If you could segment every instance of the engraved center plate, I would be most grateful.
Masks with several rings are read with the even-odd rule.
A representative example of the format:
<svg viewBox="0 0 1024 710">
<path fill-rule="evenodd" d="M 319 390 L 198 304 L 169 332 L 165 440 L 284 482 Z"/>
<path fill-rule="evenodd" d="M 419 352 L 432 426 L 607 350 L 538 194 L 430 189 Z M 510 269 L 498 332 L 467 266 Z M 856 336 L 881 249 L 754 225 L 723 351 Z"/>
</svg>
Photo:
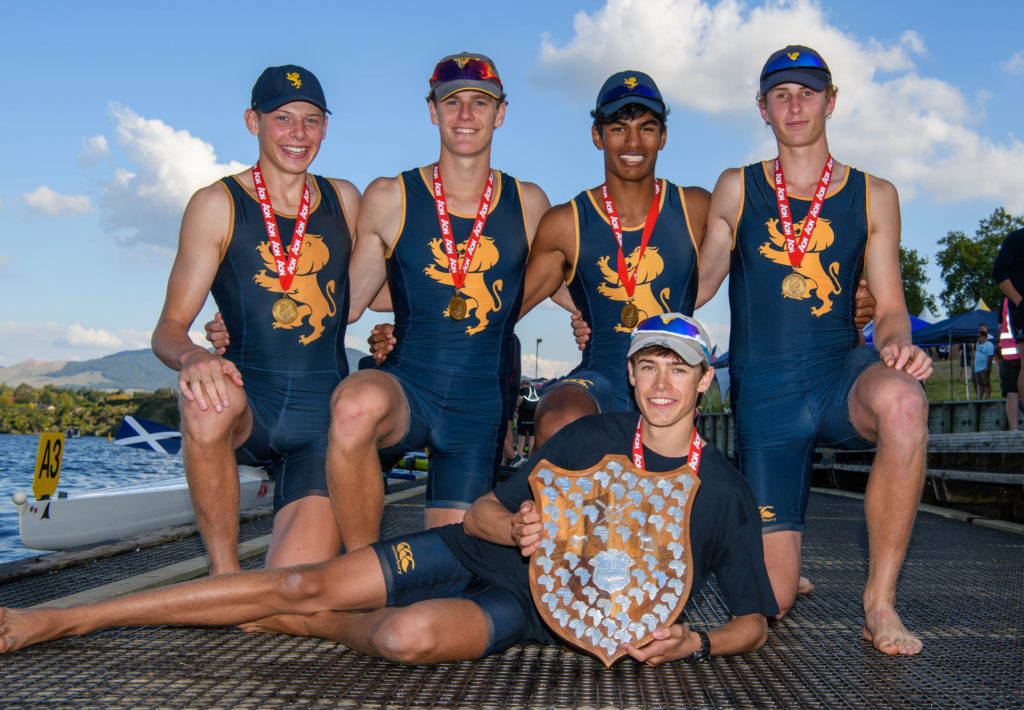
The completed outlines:
<svg viewBox="0 0 1024 710">
<path fill-rule="evenodd" d="M 530 560 L 531 593 L 543 620 L 561 639 L 598 657 L 607 667 L 626 654 L 624 643 L 639 647 L 651 641 L 655 628 L 672 624 L 683 610 L 692 586 L 692 556 L 689 539 L 689 517 L 700 481 L 688 466 L 670 472 L 654 473 L 638 470 L 625 456 L 607 455 L 598 465 L 583 471 L 568 471 L 541 460 L 530 476 L 530 485 L 541 514 L 544 533 L 541 544 Z"/>
</svg>

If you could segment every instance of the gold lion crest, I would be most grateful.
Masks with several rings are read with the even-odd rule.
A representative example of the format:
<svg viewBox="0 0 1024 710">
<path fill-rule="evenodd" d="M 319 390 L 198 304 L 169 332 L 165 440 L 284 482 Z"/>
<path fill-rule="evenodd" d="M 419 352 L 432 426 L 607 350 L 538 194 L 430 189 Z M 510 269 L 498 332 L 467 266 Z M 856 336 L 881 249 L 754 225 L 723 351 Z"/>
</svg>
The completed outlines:
<svg viewBox="0 0 1024 710">
<path fill-rule="evenodd" d="M 298 303 L 298 317 L 290 323 L 273 322 L 272 327 L 291 329 L 301 326 L 304 320 L 313 331 L 300 337 L 299 342 L 306 345 L 320 337 L 325 329 L 324 321 L 329 317 L 333 317 L 337 312 L 333 294 L 335 290 L 335 280 L 328 281 L 324 290 L 320 289 L 316 274 L 325 267 L 330 257 L 329 250 L 321 235 L 306 233 L 304 239 L 294 278 L 287 292 L 288 296 Z M 269 242 L 263 241 L 258 244 L 257 250 L 264 262 L 265 269 L 256 273 L 253 278 L 257 285 L 273 293 L 285 293 L 280 284 Z"/>
<path fill-rule="evenodd" d="M 635 89 L 638 82 L 635 76 L 632 76 L 625 78 L 624 83 L 630 90 Z"/>
<path fill-rule="evenodd" d="M 813 293 L 820 301 L 820 305 L 810 309 L 813 316 L 820 317 L 832 310 L 832 297 L 841 293 L 842 289 L 838 277 L 840 266 L 839 261 L 834 261 L 825 269 L 821 260 L 821 253 L 833 243 L 835 236 L 830 224 L 830 220 L 819 218 L 815 227 L 801 264 L 795 268 L 795 273 L 806 280 L 806 287 L 798 294 L 783 292 L 784 297 L 801 300 L 811 298 Z M 775 263 L 792 268 L 789 255 L 785 246 L 785 236 L 778 229 L 779 220 L 772 218 L 765 223 L 770 239 L 759 247 L 758 253 Z M 802 233 L 804 220 L 792 225 L 796 237 Z"/>
<path fill-rule="evenodd" d="M 626 302 L 632 300 L 639 311 L 639 316 L 641 320 L 670 311 L 669 302 L 672 290 L 668 287 L 662 288 L 659 294 L 655 296 L 653 283 L 664 271 L 664 259 L 660 256 L 658 247 L 648 246 L 641 260 L 639 245 L 625 259 L 628 272 L 636 274 L 636 281 L 633 296 L 629 296 L 621 282 L 617 271 L 609 266 L 610 257 L 606 255 L 599 258 L 597 264 L 604 279 L 598 286 L 598 294 L 614 301 Z M 632 328 L 620 323 L 615 326 L 615 332 L 632 332 Z M 640 264 L 637 269 L 638 259 Z"/>
<path fill-rule="evenodd" d="M 800 52 L 791 52 L 786 55 L 792 60 L 790 61 L 796 61 L 796 59 L 800 56 Z"/>
<path fill-rule="evenodd" d="M 500 255 L 493 239 L 487 236 L 481 236 L 471 262 L 461 293 L 466 299 L 470 316 L 476 318 L 477 324 L 467 326 L 466 333 L 470 335 L 483 331 L 489 323 L 489 314 L 498 311 L 502 307 L 500 293 L 503 287 L 503 281 L 498 279 L 489 287 L 485 279 L 486 272 L 498 262 Z M 433 263 L 424 268 L 424 273 L 439 283 L 453 287 L 453 278 L 449 270 L 448 261 L 441 237 L 430 241 L 430 248 L 434 259 Z M 465 255 L 465 243 L 456 246 L 460 263 Z M 442 315 L 449 317 L 447 305 Z"/>
<path fill-rule="evenodd" d="M 295 89 L 301 89 L 302 83 L 298 72 L 290 72 L 286 74 L 286 79 L 292 84 Z"/>
</svg>

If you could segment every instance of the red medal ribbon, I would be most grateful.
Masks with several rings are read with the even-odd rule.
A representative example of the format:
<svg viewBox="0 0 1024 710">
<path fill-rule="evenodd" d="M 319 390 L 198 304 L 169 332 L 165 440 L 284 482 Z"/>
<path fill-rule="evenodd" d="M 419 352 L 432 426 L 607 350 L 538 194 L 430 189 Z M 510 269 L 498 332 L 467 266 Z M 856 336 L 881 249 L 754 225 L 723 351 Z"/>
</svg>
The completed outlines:
<svg viewBox="0 0 1024 710">
<path fill-rule="evenodd" d="M 832 156 L 829 154 L 819 180 L 818 188 L 813 197 L 812 202 L 801 231 L 801 239 L 797 241 L 794 234 L 792 217 L 784 178 L 780 160 L 776 158 L 774 172 L 775 187 L 782 230 L 791 264 L 796 268 L 800 265 L 805 254 L 818 219 L 828 188 L 834 163 Z"/>
<path fill-rule="evenodd" d="M 466 243 L 464 257 L 460 263 L 455 245 L 439 169 L 439 163 L 435 163 L 433 170 L 433 184 L 435 203 L 444 246 L 455 288 L 459 290 L 463 285 L 484 228 L 493 194 L 493 171 L 489 171 L 487 182 L 483 192 L 470 235 Z"/>
<path fill-rule="evenodd" d="M 274 257 L 279 280 L 283 291 L 287 293 L 292 283 L 301 251 L 308 220 L 310 205 L 310 195 L 308 184 L 304 184 L 304 188 L 291 242 L 288 251 L 288 258 L 285 260 L 285 252 L 279 234 L 270 196 L 257 161 L 256 165 L 251 169 L 256 195 L 261 207 L 271 251 Z"/>
<path fill-rule="evenodd" d="M 618 215 L 607 188 L 607 184 L 602 184 L 601 191 L 604 207 L 609 219 L 610 225 L 618 245 L 617 269 L 620 281 L 625 289 L 628 297 L 632 298 L 635 288 L 637 271 L 659 214 L 659 199 L 661 188 L 660 183 L 656 178 L 654 196 L 646 218 L 641 239 L 640 250 L 637 261 L 631 274 L 627 272 L 627 267 L 623 252 L 623 233 Z"/>
<path fill-rule="evenodd" d="M 689 465 L 695 474 L 698 472 L 702 450 L 703 442 L 695 426 L 694 427 L 687 460 Z M 641 426 L 643 421 L 642 415 L 639 419 L 633 440 L 632 451 L 633 464 L 640 470 L 645 470 L 644 465 L 642 434 Z"/>
</svg>

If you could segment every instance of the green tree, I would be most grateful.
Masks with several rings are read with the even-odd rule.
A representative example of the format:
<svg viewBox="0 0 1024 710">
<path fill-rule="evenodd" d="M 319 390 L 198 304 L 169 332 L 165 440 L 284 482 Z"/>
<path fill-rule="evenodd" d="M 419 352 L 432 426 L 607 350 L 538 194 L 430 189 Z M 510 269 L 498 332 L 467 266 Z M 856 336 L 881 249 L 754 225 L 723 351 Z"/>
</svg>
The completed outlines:
<svg viewBox="0 0 1024 710">
<path fill-rule="evenodd" d="M 927 258 L 919 255 L 916 249 L 906 249 L 900 245 L 899 255 L 905 300 L 908 312 L 914 315 L 920 314 L 926 307 L 933 311 L 937 310 L 937 304 L 934 296 L 926 292 L 925 287 L 929 280 L 925 270 L 927 263 Z"/>
<path fill-rule="evenodd" d="M 1002 293 L 991 277 L 992 266 L 1000 246 L 1009 233 L 1024 227 L 1024 217 L 1010 214 L 1001 206 L 995 210 L 991 216 L 981 220 L 973 237 L 961 231 L 951 231 L 937 241 L 942 248 L 936 253 L 936 262 L 941 268 L 945 287 L 939 298 L 950 316 L 972 311 L 979 297 L 991 308 L 996 309 L 1003 299 Z"/>
</svg>

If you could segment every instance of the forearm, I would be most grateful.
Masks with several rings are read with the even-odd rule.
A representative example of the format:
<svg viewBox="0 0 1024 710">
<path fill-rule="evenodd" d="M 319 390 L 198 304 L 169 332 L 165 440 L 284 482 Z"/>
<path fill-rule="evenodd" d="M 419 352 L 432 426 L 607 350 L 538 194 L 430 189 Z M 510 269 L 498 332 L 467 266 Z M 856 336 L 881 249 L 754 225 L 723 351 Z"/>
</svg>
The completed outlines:
<svg viewBox="0 0 1024 710">
<path fill-rule="evenodd" d="M 172 370 L 180 371 L 185 367 L 187 358 L 197 352 L 208 353 L 206 349 L 192 342 L 188 335 L 187 330 L 177 325 L 161 321 L 154 330 L 151 340 L 151 345 L 155 356 Z"/>
<path fill-rule="evenodd" d="M 505 508 L 491 492 L 477 500 L 467 512 L 463 522 L 464 530 L 469 535 L 497 544 L 512 546 L 516 544 L 512 536 L 512 521 L 514 513 Z"/>
<path fill-rule="evenodd" d="M 1012 282 L 1008 277 L 998 283 L 1000 289 L 1013 305 L 1018 305 L 1022 299 L 1022 295 L 1014 286 Z"/>
<path fill-rule="evenodd" d="M 873 339 L 875 348 L 881 350 L 888 345 L 898 342 L 911 342 L 911 330 L 909 317 L 905 311 L 892 311 L 883 315 L 876 314 Z"/>
</svg>

